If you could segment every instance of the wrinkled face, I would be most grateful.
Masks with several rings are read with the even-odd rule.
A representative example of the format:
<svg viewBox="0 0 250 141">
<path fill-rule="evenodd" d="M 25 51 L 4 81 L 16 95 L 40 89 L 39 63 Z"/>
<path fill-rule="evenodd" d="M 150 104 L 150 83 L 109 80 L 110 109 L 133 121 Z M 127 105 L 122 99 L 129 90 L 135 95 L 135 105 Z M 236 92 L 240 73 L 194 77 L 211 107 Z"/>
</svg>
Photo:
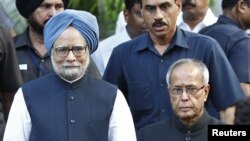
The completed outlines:
<svg viewBox="0 0 250 141">
<path fill-rule="evenodd" d="M 142 17 L 141 12 L 141 5 L 136 3 L 130 11 L 129 10 L 125 10 L 124 12 L 124 16 L 127 23 L 128 32 L 130 32 L 130 36 L 132 36 L 132 38 L 133 38 L 145 32 L 146 30 L 146 26 Z"/>
<path fill-rule="evenodd" d="M 181 10 L 181 5 L 179 1 L 180 0 L 142 0 L 142 15 L 146 24 L 147 28 L 148 28 L 151 35 L 157 37 L 155 38 L 164 37 L 169 34 L 174 34 L 176 27 L 176 23 L 177 17 Z"/>
<path fill-rule="evenodd" d="M 54 69 L 57 74 L 63 78 L 69 81 L 72 81 L 77 79 L 81 77 L 85 72 L 89 64 L 89 52 L 88 50 L 86 41 L 79 31 L 72 27 L 68 27 L 58 38 L 55 42 L 51 51 L 51 58 Z M 63 53 L 62 47 L 66 47 L 70 49 L 74 48 L 73 52 L 71 49 L 65 57 L 60 56 L 59 53 Z M 81 47 L 85 50 L 81 53 L 81 50 L 77 50 L 76 47 Z M 58 52 L 55 51 L 57 50 Z"/>
<path fill-rule="evenodd" d="M 62 0 L 44 0 L 40 6 L 36 9 L 28 19 L 28 22 L 33 30 L 38 33 L 42 35 L 43 35 L 43 30 L 46 23 L 52 16 L 59 12 L 60 12 L 64 10 L 64 4 Z"/>
<path fill-rule="evenodd" d="M 189 14 L 191 16 L 198 16 L 202 14 L 206 13 L 207 10 L 209 6 L 210 0 L 179 0 L 182 1 L 182 10 L 184 14 Z"/>
<path fill-rule="evenodd" d="M 171 104 L 172 102 L 172 107 L 177 116 L 185 123 L 192 123 L 192 122 L 197 120 L 201 116 L 203 112 L 204 104 L 207 99 L 208 94 L 209 90 L 209 86 L 203 84 L 201 71 L 197 68 L 194 67 L 194 65 L 187 64 L 183 64 L 181 65 L 176 67 L 173 72 L 170 79 L 171 83 L 170 82 L 171 85 L 169 89 Z M 174 92 L 173 88 L 176 91 L 183 90 L 183 92 L 182 93 L 178 95 L 174 95 L 173 90 Z M 192 91 L 195 91 L 196 93 L 191 94 Z M 170 89 L 171 87 L 172 91 Z"/>
</svg>

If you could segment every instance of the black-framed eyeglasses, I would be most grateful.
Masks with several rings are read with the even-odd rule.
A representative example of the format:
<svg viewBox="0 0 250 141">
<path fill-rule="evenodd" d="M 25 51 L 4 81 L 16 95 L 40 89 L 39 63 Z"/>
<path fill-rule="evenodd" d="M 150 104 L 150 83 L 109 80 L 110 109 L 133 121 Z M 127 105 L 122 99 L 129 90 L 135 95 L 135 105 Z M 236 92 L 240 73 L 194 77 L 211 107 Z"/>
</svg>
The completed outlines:
<svg viewBox="0 0 250 141">
<path fill-rule="evenodd" d="M 62 46 L 54 48 L 55 51 L 57 56 L 62 57 L 63 57 L 63 58 L 68 56 L 69 52 L 72 51 L 75 56 L 78 57 L 79 57 L 86 53 L 86 48 L 88 47 L 84 46 L 73 46 L 72 48 L 64 46 Z"/>
<path fill-rule="evenodd" d="M 199 88 L 197 87 L 192 86 L 188 87 L 168 87 L 170 94 L 180 96 L 183 92 L 185 88 L 186 93 L 192 95 L 196 95 L 198 92 L 199 91 L 203 89 L 203 87 L 204 89 L 206 85 L 203 85 L 203 86 Z"/>
</svg>

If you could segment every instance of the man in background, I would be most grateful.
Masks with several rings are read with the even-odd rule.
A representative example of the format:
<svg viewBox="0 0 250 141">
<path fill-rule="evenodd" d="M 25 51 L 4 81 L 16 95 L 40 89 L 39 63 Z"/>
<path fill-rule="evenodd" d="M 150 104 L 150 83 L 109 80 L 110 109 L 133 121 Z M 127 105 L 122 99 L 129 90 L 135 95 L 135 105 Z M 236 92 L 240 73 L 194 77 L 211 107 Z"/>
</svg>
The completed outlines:
<svg viewBox="0 0 250 141">
<path fill-rule="evenodd" d="M 123 28 L 120 32 L 113 35 L 107 38 L 100 42 L 100 44 L 97 50 L 92 56 L 101 74 L 102 76 L 104 72 L 108 61 L 113 50 L 116 46 L 122 43 L 132 39 L 140 35 L 146 31 L 146 29 L 145 24 L 141 15 L 141 5 L 139 1 L 140 0 L 124 0 L 125 4 L 125 10 L 123 11 L 126 22 L 126 28 Z"/>
<path fill-rule="evenodd" d="M 217 18 L 213 13 L 209 7 L 211 0 L 180 0 L 182 3 L 182 11 L 179 15 L 176 24 L 182 29 L 193 32 L 198 33 L 201 29 L 214 23 L 217 21 Z"/>
<path fill-rule="evenodd" d="M 247 29 L 250 29 L 250 0 L 223 0 L 222 3 L 223 14 L 219 16 L 218 21 L 214 24 L 205 28 L 199 32 L 202 34 L 207 35 L 217 40 L 220 44 L 225 53 L 235 72 L 240 82 L 242 88 L 246 96 L 250 96 L 250 58 L 250 36 L 246 32 Z"/>
</svg>

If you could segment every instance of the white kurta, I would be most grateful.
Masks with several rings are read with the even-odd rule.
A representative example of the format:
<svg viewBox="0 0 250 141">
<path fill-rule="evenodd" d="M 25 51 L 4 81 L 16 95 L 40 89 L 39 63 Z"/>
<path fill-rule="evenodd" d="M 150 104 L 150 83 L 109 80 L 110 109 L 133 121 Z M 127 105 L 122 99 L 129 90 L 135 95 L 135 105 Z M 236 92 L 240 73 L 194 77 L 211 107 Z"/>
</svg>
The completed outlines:
<svg viewBox="0 0 250 141">
<path fill-rule="evenodd" d="M 213 13 L 210 8 L 207 11 L 206 15 L 203 20 L 192 29 L 190 28 L 188 24 L 184 22 L 183 17 L 183 13 L 181 12 L 178 16 L 176 24 L 178 27 L 184 30 L 193 32 L 198 33 L 201 29 L 205 27 L 213 24 L 217 21 L 218 17 L 216 17 Z"/>
<path fill-rule="evenodd" d="M 113 50 L 116 46 L 124 42 L 131 40 L 131 39 L 128 34 L 126 28 L 124 28 L 119 34 L 115 34 L 107 38 L 100 42 L 98 47 L 97 49 L 91 56 L 99 70 L 100 74 L 103 76 L 105 69 L 110 57 Z"/>
</svg>

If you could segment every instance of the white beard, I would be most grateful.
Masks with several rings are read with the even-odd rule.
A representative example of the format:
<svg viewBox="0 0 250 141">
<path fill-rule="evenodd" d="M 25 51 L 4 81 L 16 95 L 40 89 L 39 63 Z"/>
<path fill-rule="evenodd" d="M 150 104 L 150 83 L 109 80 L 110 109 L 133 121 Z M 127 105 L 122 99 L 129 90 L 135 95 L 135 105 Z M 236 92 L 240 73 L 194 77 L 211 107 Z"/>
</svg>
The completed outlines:
<svg viewBox="0 0 250 141">
<path fill-rule="evenodd" d="M 66 67 L 70 65 L 67 65 L 65 62 L 61 67 L 60 69 L 57 64 L 55 62 L 52 56 L 51 59 L 54 70 L 58 76 L 59 75 L 62 78 L 68 81 L 74 81 L 79 79 L 84 75 L 89 64 L 89 59 L 90 61 L 89 56 L 87 60 L 86 59 L 86 64 L 81 64 L 78 62 L 77 61 L 77 66 L 75 67 Z M 74 66 L 76 64 L 75 62 Z"/>
</svg>

